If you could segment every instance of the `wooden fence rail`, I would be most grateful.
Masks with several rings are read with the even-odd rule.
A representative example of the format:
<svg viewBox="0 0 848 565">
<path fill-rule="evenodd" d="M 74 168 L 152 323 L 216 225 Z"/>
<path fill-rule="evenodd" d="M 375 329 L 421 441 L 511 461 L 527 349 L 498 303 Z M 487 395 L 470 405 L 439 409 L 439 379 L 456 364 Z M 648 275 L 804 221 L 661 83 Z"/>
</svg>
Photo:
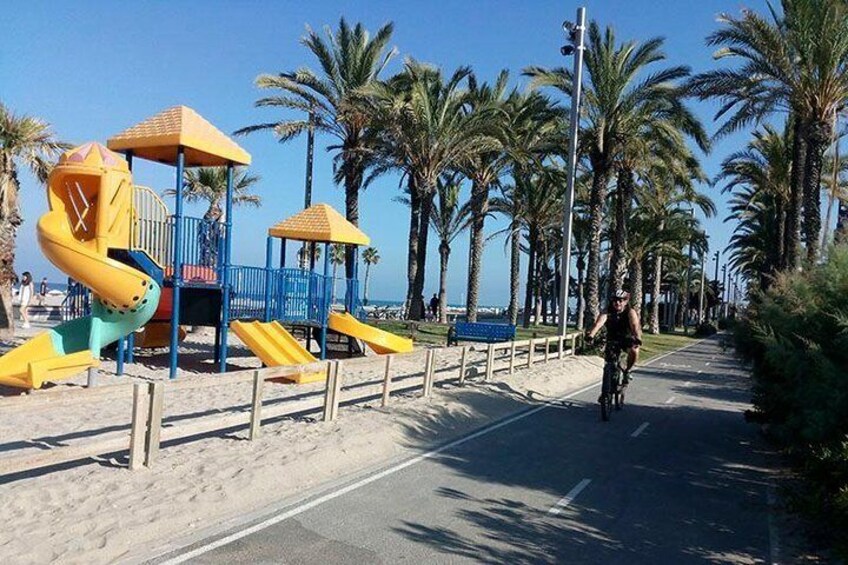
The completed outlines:
<svg viewBox="0 0 848 565">
<path fill-rule="evenodd" d="M 318 362 L 296 367 L 274 367 L 217 374 L 201 380 L 108 385 L 95 388 L 52 391 L 0 400 L 0 415 L 16 410 L 40 410 L 131 397 L 132 401 L 129 430 L 107 433 L 95 440 L 0 457 L 0 476 L 15 474 L 112 453 L 129 453 L 128 467 L 133 470 L 154 465 L 162 444 L 235 428 L 247 428 L 250 441 L 260 437 L 262 422 L 322 410 L 324 421 L 333 421 L 338 417 L 340 405 L 380 399 L 382 406 L 387 406 L 392 395 L 420 391 L 423 396 L 430 397 L 437 382 L 435 365 L 438 352 L 448 348 L 426 349 L 423 377 L 415 383 L 415 374 L 392 378 L 392 365 L 395 357 L 409 358 L 417 354 L 387 355 L 382 378 L 370 381 L 361 381 L 344 388 L 344 369 L 361 364 L 358 360 Z M 166 398 L 175 392 L 233 385 L 251 382 L 249 408 L 227 414 L 202 417 L 187 423 L 163 423 L 163 412 Z M 462 346 L 457 373 L 443 369 L 440 381 L 455 380 L 462 386 L 467 380 L 469 366 L 482 365 L 483 382 L 490 382 L 498 371 L 514 372 L 518 351 L 527 350 L 527 368 L 538 362 L 534 357 L 536 348 L 544 343 L 543 363 L 550 360 L 551 343 L 556 342 L 557 359 L 562 359 L 565 341 L 570 341 L 573 356 L 578 334 L 571 334 L 563 337 L 525 340 L 487 345 L 483 362 L 469 360 L 470 346 Z M 323 396 L 318 392 L 272 404 L 264 404 L 265 381 L 282 377 L 326 370 L 327 380 Z M 497 358 L 498 352 L 507 358 Z M 403 384 L 412 378 L 412 384 Z"/>
</svg>

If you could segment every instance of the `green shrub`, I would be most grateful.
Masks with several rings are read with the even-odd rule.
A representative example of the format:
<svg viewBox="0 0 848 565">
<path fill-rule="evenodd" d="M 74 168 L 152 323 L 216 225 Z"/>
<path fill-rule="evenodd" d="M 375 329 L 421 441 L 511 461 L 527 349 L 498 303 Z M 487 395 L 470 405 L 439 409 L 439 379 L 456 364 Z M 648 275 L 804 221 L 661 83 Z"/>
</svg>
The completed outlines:
<svg viewBox="0 0 848 565">
<path fill-rule="evenodd" d="M 779 275 L 769 290 L 752 297 L 751 304 L 734 326 L 734 337 L 737 350 L 753 363 L 754 401 L 758 420 L 767 422 L 770 435 L 793 457 L 807 483 L 811 503 L 800 506 L 820 514 L 837 540 L 848 543 L 848 247 L 833 249 L 827 263 L 802 273 Z"/>
</svg>

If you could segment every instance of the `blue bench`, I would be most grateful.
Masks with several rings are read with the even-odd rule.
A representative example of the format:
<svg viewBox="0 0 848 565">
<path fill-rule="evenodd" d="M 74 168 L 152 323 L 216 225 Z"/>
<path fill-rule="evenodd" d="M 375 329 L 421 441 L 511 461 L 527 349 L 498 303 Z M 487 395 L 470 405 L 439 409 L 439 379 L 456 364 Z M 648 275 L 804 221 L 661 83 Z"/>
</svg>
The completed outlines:
<svg viewBox="0 0 848 565">
<path fill-rule="evenodd" d="M 448 330 L 448 345 L 456 344 L 460 341 L 470 341 L 477 342 L 494 343 L 513 340 L 515 336 L 516 326 L 511 324 L 481 323 L 458 322 Z"/>
</svg>

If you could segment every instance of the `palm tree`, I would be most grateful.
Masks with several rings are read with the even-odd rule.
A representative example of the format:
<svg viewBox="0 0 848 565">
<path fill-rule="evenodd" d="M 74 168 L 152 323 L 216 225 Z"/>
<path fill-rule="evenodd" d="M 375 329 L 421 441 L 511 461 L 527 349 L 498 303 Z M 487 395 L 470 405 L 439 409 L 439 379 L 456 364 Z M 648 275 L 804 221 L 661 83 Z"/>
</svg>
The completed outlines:
<svg viewBox="0 0 848 565">
<path fill-rule="evenodd" d="M 203 217 L 203 221 L 198 227 L 198 235 L 201 265 L 217 266 L 218 252 L 223 235 L 224 212 L 222 206 L 226 197 L 227 179 L 227 169 L 223 167 L 202 167 L 185 170 L 183 196 L 186 202 L 206 202 L 208 206 Z M 261 206 L 261 197 L 248 191 L 260 180 L 260 176 L 248 174 L 245 168 L 238 168 L 234 171 L 233 186 L 233 205 L 246 205 L 257 207 Z M 163 192 L 167 196 L 172 196 L 177 192 L 173 189 L 168 189 Z"/>
<path fill-rule="evenodd" d="M 607 27 L 603 35 L 597 23 L 593 21 L 589 27 L 585 59 L 588 82 L 584 87 L 583 127 L 581 133 L 581 152 L 587 157 L 592 169 L 592 181 L 589 206 L 591 224 L 587 271 L 587 305 L 589 312 L 588 324 L 592 323 L 599 313 L 600 301 L 600 248 L 607 188 L 624 149 L 644 132 L 639 118 L 650 116 L 655 104 L 669 113 L 687 114 L 680 101 L 680 89 L 669 85 L 689 75 L 688 67 L 677 66 L 653 71 L 651 65 L 666 59 L 662 50 L 663 38 L 653 38 L 641 43 L 631 41 L 621 44 L 617 42 L 613 28 Z M 549 69 L 530 67 L 523 72 L 532 78 L 531 85 L 535 88 L 552 86 L 571 96 L 573 81 L 572 71 L 564 68 Z M 684 132 L 703 144 L 695 124 L 688 124 Z M 630 192 L 628 169 L 624 168 L 623 203 Z"/>
<path fill-rule="evenodd" d="M 362 90 L 362 107 L 370 126 L 372 154 L 376 172 L 399 168 L 407 178 L 411 208 L 408 276 L 409 284 L 407 295 L 408 315 L 411 319 L 423 319 L 425 311 L 423 294 L 428 230 L 438 180 L 441 175 L 466 163 L 475 155 L 498 147 L 498 141 L 491 135 L 492 127 L 485 112 L 465 112 L 467 93 L 462 86 L 471 70 L 464 67 L 457 70 L 446 80 L 437 68 L 408 59 L 405 63 L 403 72 L 386 83 L 376 83 Z"/>
<path fill-rule="evenodd" d="M 722 28 L 707 38 L 709 45 L 720 46 L 714 58 L 735 58 L 742 63 L 735 68 L 710 71 L 695 77 L 691 84 L 693 93 L 703 99 L 717 98 L 722 105 L 715 119 L 730 116 L 717 133 L 725 134 L 762 121 L 766 116 L 779 112 L 788 113 L 792 132 L 790 195 L 784 232 L 784 268 L 795 268 L 799 265 L 801 224 L 803 208 L 803 229 L 808 261 L 813 263 L 818 255 L 818 240 L 820 232 L 820 200 L 822 154 L 829 143 L 832 116 L 843 106 L 848 92 L 848 9 L 843 2 L 808 0 L 782 0 L 783 16 L 771 8 L 768 20 L 746 9 L 738 19 L 723 13 L 719 18 Z"/>
<path fill-rule="evenodd" d="M 481 152 L 473 156 L 463 169 L 464 174 L 472 181 L 471 198 L 471 214 L 469 256 L 469 267 L 467 287 L 466 317 L 469 322 L 476 322 L 479 296 L 479 283 L 483 249 L 485 241 L 483 234 L 485 219 L 488 214 L 490 189 L 496 185 L 508 166 L 507 154 L 499 147 L 495 147 L 491 151 Z M 467 108 L 469 112 L 487 112 L 495 122 L 506 121 L 506 116 L 504 112 L 499 111 L 505 104 L 507 93 L 508 71 L 502 70 L 494 84 L 478 83 L 473 73 L 469 77 L 469 88 Z M 492 125 L 497 128 L 497 122 Z"/>
<path fill-rule="evenodd" d="M 332 281 L 331 304 L 335 304 L 337 285 L 337 270 L 338 266 L 344 264 L 345 261 L 346 249 L 344 244 L 335 243 L 330 246 L 330 262 L 332 265 Z"/>
<path fill-rule="evenodd" d="M 69 148 L 69 145 L 57 140 L 48 123 L 36 117 L 17 115 L 0 102 L 0 304 L 0 339 L 10 339 L 14 333 L 14 320 L 11 301 L 13 284 L 16 277 L 14 269 L 17 231 L 23 221 L 20 212 L 18 197 L 20 189 L 19 168 L 27 168 L 42 183 L 46 182 L 53 161 L 61 150 Z"/>
<path fill-rule="evenodd" d="M 518 311 L 518 304 L 520 287 L 521 219 L 524 213 L 521 207 L 523 204 L 513 185 L 501 185 L 501 196 L 490 198 L 490 211 L 501 214 L 508 219 L 509 224 L 505 231 L 510 252 L 510 295 L 507 316 L 510 324 L 517 325 Z"/>
<path fill-rule="evenodd" d="M 771 279 L 786 263 L 785 234 L 790 222 L 787 212 L 792 194 L 791 184 L 792 130 L 787 125 L 781 133 L 771 126 L 767 125 L 755 132 L 753 138 L 744 149 L 730 155 L 723 161 L 720 172 L 715 179 L 716 184 L 724 183 L 723 192 L 733 192 L 737 198 L 744 194 L 753 197 L 752 210 L 764 205 L 770 211 L 771 217 L 767 220 L 769 236 L 760 250 L 762 262 L 758 261 L 763 277 L 757 276 L 761 281 L 763 288 L 767 288 Z M 742 205 L 741 200 L 731 206 L 731 217 L 744 222 L 748 212 L 743 209 L 733 210 L 733 206 Z M 747 229 L 742 225 L 741 230 Z"/>
<path fill-rule="evenodd" d="M 367 133 L 366 119 L 357 102 L 356 94 L 357 90 L 375 82 L 396 53 L 395 48 L 387 49 L 393 30 L 393 23 L 387 23 L 378 30 L 373 39 L 360 22 L 352 28 L 342 17 L 337 31 L 333 32 L 329 27 L 325 29 L 326 40 L 309 27 L 301 41 L 319 62 L 320 74 L 306 67 L 276 75 L 264 74 L 257 77 L 256 84 L 260 89 L 279 90 L 281 94 L 265 97 L 256 102 L 256 106 L 299 110 L 312 118 L 287 119 L 245 127 L 237 131 L 237 135 L 258 131 L 272 130 L 281 142 L 289 141 L 312 127 L 335 137 L 339 141 L 329 148 L 338 151 L 336 158 L 338 164 L 336 180 L 344 183 L 346 203 L 346 218 L 355 225 L 359 224 L 359 192 L 362 186 L 367 162 L 364 140 Z M 353 278 L 354 248 L 348 247 L 346 259 L 346 277 Z"/>
<path fill-rule="evenodd" d="M 457 175 L 446 175 L 437 182 L 437 205 L 433 207 L 430 217 L 430 225 L 439 239 L 440 268 L 439 289 L 439 301 L 440 323 L 447 323 L 447 312 L 446 287 L 448 268 L 452 242 L 468 225 L 468 219 L 471 213 L 471 202 L 460 204 L 460 194 L 461 186 L 457 181 Z"/>
<path fill-rule="evenodd" d="M 314 243 L 308 243 L 297 250 L 298 263 L 303 267 L 301 268 L 309 269 L 321 259 L 321 247 Z"/>
<path fill-rule="evenodd" d="M 227 169 L 223 167 L 200 167 L 185 170 L 184 179 L 183 197 L 187 203 L 204 202 L 209 206 L 203 216 L 206 221 L 222 221 L 223 217 L 222 205 L 226 197 L 227 181 Z M 233 205 L 246 205 L 257 207 L 261 206 L 261 197 L 250 192 L 250 188 L 262 179 L 257 175 L 249 174 L 245 168 L 235 168 L 233 180 Z M 175 196 L 175 189 L 166 189 L 163 193 L 167 196 Z"/>
<path fill-rule="evenodd" d="M 365 273 L 364 285 L 363 302 L 364 306 L 368 304 L 368 294 L 370 271 L 371 267 L 379 263 L 381 258 L 377 249 L 373 247 L 368 247 L 363 251 L 362 258 L 366 268 Z"/>
</svg>

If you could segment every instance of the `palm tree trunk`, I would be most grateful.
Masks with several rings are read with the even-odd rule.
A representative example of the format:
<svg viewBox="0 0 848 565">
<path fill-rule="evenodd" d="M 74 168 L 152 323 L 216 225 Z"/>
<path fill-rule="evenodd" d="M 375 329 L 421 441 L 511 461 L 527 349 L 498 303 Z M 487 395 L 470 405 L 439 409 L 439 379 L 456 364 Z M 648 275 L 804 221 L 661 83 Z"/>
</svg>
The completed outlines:
<svg viewBox="0 0 848 565">
<path fill-rule="evenodd" d="M 577 326 L 578 330 L 584 328 L 585 308 L 584 286 L 585 282 L 585 261 L 584 256 L 581 252 L 578 256 L 576 264 L 577 272 Z M 569 281 L 564 281 L 564 284 L 569 284 Z"/>
<path fill-rule="evenodd" d="M 589 253 L 588 258 L 586 288 L 586 300 L 589 317 L 585 320 L 587 330 L 593 324 L 600 312 L 600 265 L 601 261 L 600 252 L 601 236 L 604 213 L 604 205 L 606 197 L 608 172 L 606 167 L 593 161 L 592 165 L 594 171 L 589 203 L 590 223 Z"/>
<path fill-rule="evenodd" d="M 534 297 L 534 325 L 537 326 L 544 321 L 544 291 L 546 276 L 544 261 L 543 262 L 544 253 L 539 248 L 536 259 L 538 264 L 536 270 Z"/>
<path fill-rule="evenodd" d="M 417 266 L 414 280 L 410 311 L 410 319 L 415 320 L 421 320 L 425 318 L 425 306 L 423 292 L 424 294 L 427 247 L 429 228 L 429 223 L 426 219 L 430 217 L 436 192 L 434 186 L 427 186 L 421 196 L 421 213 L 418 233 Z"/>
<path fill-rule="evenodd" d="M 368 305 L 368 293 L 370 274 L 371 263 L 366 263 L 364 283 L 363 290 L 363 301 L 364 305 Z"/>
<path fill-rule="evenodd" d="M 471 201 L 472 219 L 470 227 L 469 266 L 467 289 L 466 317 L 469 322 L 476 322 L 479 296 L 479 285 L 480 273 L 484 244 L 483 231 L 485 219 L 488 209 L 489 186 L 474 180 L 472 187 Z"/>
<path fill-rule="evenodd" d="M 406 298 L 406 303 L 404 306 L 404 314 L 407 319 L 411 318 L 411 314 L 412 298 L 414 294 L 414 288 L 418 267 L 419 228 L 421 219 L 421 202 L 420 195 L 417 191 L 411 175 L 408 183 L 410 198 L 410 222 L 408 238 L 408 263 L 407 274 L 408 284 Z"/>
<path fill-rule="evenodd" d="M 355 226 L 359 226 L 359 209 L 358 196 L 362 185 L 364 169 L 357 145 L 360 143 L 360 131 L 351 131 L 349 137 L 345 142 L 343 151 L 346 219 Z M 345 260 L 346 279 L 353 279 L 355 270 L 355 246 L 350 245 L 346 247 Z"/>
<path fill-rule="evenodd" d="M 338 263 L 333 262 L 332 275 L 331 299 L 331 305 L 335 303 L 336 297 L 337 285 L 336 280 Z"/>
<path fill-rule="evenodd" d="M 439 316 L 439 321 L 443 324 L 447 323 L 447 314 L 446 309 L 447 305 L 446 298 L 446 285 L 448 269 L 448 263 L 451 250 L 449 245 L 446 241 L 442 241 L 439 246 L 440 258 L 439 300 L 439 305 L 440 309 Z"/>
<path fill-rule="evenodd" d="M 654 268 L 651 311 L 649 330 L 650 334 L 659 334 L 659 299 L 661 291 L 662 275 L 662 255 L 656 254 L 654 262 Z"/>
<path fill-rule="evenodd" d="M 793 270 L 798 267 L 800 250 L 800 226 L 804 192 L 803 187 L 804 173 L 804 162 L 807 155 L 804 122 L 796 112 L 793 116 L 792 162 L 790 180 L 790 199 L 787 214 L 787 219 L 785 233 L 784 253 L 785 261 L 781 268 L 789 270 Z"/>
<path fill-rule="evenodd" d="M 15 324 L 12 303 L 12 292 L 15 276 L 14 268 L 16 249 L 16 238 L 18 229 L 22 222 L 19 212 L 17 201 L 19 185 L 14 164 L 10 159 L 5 159 L 0 152 L 0 182 L 5 190 L 0 193 L 6 195 L 7 200 L 0 202 L 0 340 L 7 341 L 14 337 Z"/>
<path fill-rule="evenodd" d="M 785 204 L 779 196 L 776 196 L 775 201 L 776 231 L 776 239 L 775 246 L 776 256 L 770 270 L 779 270 L 784 263 L 785 259 L 785 247 L 786 213 Z"/>
<path fill-rule="evenodd" d="M 630 280 L 631 296 L 631 302 L 635 307 L 641 318 L 641 307 L 643 295 L 643 281 L 642 262 L 638 259 L 631 262 Z"/>
<path fill-rule="evenodd" d="M 634 175 L 633 170 L 627 167 L 622 167 L 618 174 L 615 201 L 615 221 L 612 240 L 610 276 L 611 280 L 611 290 L 615 292 L 623 289 L 627 268 L 628 225 L 634 189 Z"/>
<path fill-rule="evenodd" d="M 807 151 L 804 166 L 804 217 L 803 228 L 807 254 L 806 258 L 808 265 L 812 266 L 817 262 L 819 255 L 819 241 L 821 229 L 821 212 L 820 208 L 822 167 L 824 154 L 830 135 L 830 124 L 826 122 L 812 123 L 808 130 Z"/>
<path fill-rule="evenodd" d="M 514 218 L 511 223 L 510 230 L 510 297 L 508 311 L 509 323 L 513 325 L 517 325 L 518 313 L 518 298 L 520 290 L 520 234 L 518 221 Z"/>
<path fill-rule="evenodd" d="M 530 325 L 531 315 L 531 311 L 533 307 L 533 300 L 535 288 L 536 255 L 537 251 L 536 231 L 534 227 L 530 227 L 528 240 L 529 248 L 529 253 L 527 277 L 525 292 L 525 299 L 523 319 L 523 327 L 528 328 Z"/>
<path fill-rule="evenodd" d="M 825 218 L 821 244 L 821 253 L 824 255 L 829 244 L 829 235 L 832 211 L 838 191 L 838 181 L 840 166 L 840 151 L 838 135 L 838 115 L 835 111 L 832 132 L 832 145 L 834 145 L 834 156 L 832 162 L 832 166 L 831 189 L 828 196 L 828 204 Z"/>
</svg>

